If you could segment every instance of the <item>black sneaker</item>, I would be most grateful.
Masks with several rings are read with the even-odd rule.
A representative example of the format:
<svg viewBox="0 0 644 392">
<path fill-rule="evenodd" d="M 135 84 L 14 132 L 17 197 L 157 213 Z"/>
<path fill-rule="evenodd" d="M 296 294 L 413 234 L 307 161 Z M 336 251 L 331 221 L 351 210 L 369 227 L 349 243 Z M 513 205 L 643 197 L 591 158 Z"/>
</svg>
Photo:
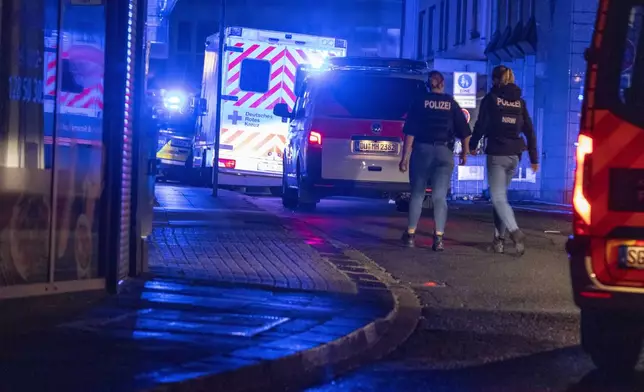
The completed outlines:
<svg viewBox="0 0 644 392">
<path fill-rule="evenodd" d="M 504 253 L 504 241 L 506 240 L 502 237 L 495 237 L 492 243 L 492 244 L 491 248 L 494 253 L 498 253 L 500 254 Z"/>
<path fill-rule="evenodd" d="M 525 246 L 524 241 L 526 237 L 524 233 L 520 230 L 518 229 L 510 233 L 510 236 L 515 245 L 516 250 L 518 255 L 522 256 L 525 252 Z"/>
<path fill-rule="evenodd" d="M 432 250 L 437 251 L 444 251 L 443 235 L 438 235 L 434 234 L 433 241 Z"/>
<path fill-rule="evenodd" d="M 401 239 L 404 245 L 408 247 L 415 247 L 415 234 L 412 234 L 408 232 L 404 232 Z"/>
</svg>

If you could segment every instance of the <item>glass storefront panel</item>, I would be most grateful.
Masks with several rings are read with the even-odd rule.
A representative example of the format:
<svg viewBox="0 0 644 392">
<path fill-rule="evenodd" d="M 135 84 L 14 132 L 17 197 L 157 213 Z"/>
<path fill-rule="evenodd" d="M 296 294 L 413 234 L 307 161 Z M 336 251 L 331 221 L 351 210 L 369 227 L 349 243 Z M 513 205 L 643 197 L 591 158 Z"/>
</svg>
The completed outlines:
<svg viewBox="0 0 644 392">
<path fill-rule="evenodd" d="M 103 5 L 74 5 L 67 1 L 62 6 L 60 38 L 55 30 L 49 37 L 54 45 L 59 44 L 57 65 L 59 69 L 57 86 L 48 85 L 48 93 L 58 92 L 56 97 L 57 103 L 56 131 L 53 158 L 55 171 L 54 190 L 55 195 L 54 236 L 54 281 L 62 281 L 94 278 L 99 277 L 98 231 L 99 201 L 102 189 L 103 149 L 102 139 L 105 31 L 105 11 Z"/>
<path fill-rule="evenodd" d="M 43 104 L 44 39 L 43 30 L 47 0 L 6 0 L 1 3 L 0 47 L 2 51 L 0 66 L 0 287 L 31 283 L 43 283 L 49 281 L 49 264 L 52 172 L 51 166 L 46 164 L 46 153 L 45 134 L 53 132 L 53 123 L 44 120 L 48 115 Z"/>
<path fill-rule="evenodd" d="M 103 188 L 103 165 L 104 159 L 102 138 L 105 30 L 105 11 L 103 2 L 79 2 L 52 0 L 3 0 L 0 4 L 0 45 L 2 49 L 0 71 L 0 288 L 14 285 L 88 279 L 100 277 L 98 245 L 100 196 Z"/>
</svg>

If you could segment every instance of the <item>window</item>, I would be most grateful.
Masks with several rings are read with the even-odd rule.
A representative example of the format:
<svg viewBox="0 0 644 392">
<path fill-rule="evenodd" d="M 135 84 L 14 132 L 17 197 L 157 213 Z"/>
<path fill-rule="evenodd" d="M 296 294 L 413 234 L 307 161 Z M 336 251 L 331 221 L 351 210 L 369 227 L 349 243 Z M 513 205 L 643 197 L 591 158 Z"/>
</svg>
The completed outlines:
<svg viewBox="0 0 644 392">
<path fill-rule="evenodd" d="M 190 22 L 183 21 L 185 22 L 179 22 L 177 26 L 177 51 L 192 51 L 192 39 L 193 41 L 192 32 L 192 26 Z"/>
<path fill-rule="evenodd" d="M 478 31 L 478 17 L 479 0 L 472 0 L 472 22 L 471 37 L 472 39 L 480 37 L 480 33 Z"/>
<path fill-rule="evenodd" d="M 433 56 L 434 50 L 433 46 L 434 36 L 434 32 L 435 22 L 434 24 L 435 16 L 435 11 L 437 7 L 433 6 L 429 8 L 428 14 L 427 45 L 427 56 L 429 57 Z"/>
<path fill-rule="evenodd" d="M 417 56 L 418 60 L 423 58 L 423 46 L 424 28 L 425 12 L 424 10 L 419 13 L 418 25 L 417 40 Z"/>
<path fill-rule="evenodd" d="M 242 91 L 264 93 L 268 91 L 271 71 L 271 65 L 269 61 L 252 59 L 246 59 L 241 62 L 241 69 L 239 86 Z"/>
<path fill-rule="evenodd" d="M 467 32 L 467 23 L 468 15 L 467 11 L 468 7 L 468 0 L 461 0 L 462 2 L 461 24 L 460 41 L 461 44 L 465 43 Z"/>
<path fill-rule="evenodd" d="M 445 24 L 444 41 L 443 46 L 444 50 L 447 50 L 448 44 L 449 27 L 450 23 L 449 22 L 450 18 L 449 14 L 450 8 L 450 4 L 449 0 L 447 0 L 445 4 L 445 19 L 446 23 Z"/>
<path fill-rule="evenodd" d="M 212 21 L 204 22 L 199 23 L 197 30 L 197 46 L 196 48 L 197 52 L 203 52 L 205 47 L 205 43 L 208 37 L 218 31 L 218 22 L 213 20 Z"/>
<path fill-rule="evenodd" d="M 463 12 L 462 7 L 462 0 L 456 0 L 457 4 L 456 5 L 456 26 L 455 30 L 456 30 L 454 46 L 459 45 L 461 42 L 461 34 L 462 14 Z"/>
<path fill-rule="evenodd" d="M 403 78 L 395 78 L 364 75 L 347 75 L 339 74 L 325 79 L 317 85 L 319 89 L 317 93 L 318 104 L 315 109 L 321 111 L 320 115 L 341 118 L 357 118 L 391 120 L 399 120 L 404 119 L 413 101 L 421 92 L 426 91 L 424 82 L 420 80 Z"/>
<path fill-rule="evenodd" d="M 623 103 L 630 105 L 641 107 L 644 102 L 644 95 L 641 88 L 634 88 L 635 85 L 641 85 L 644 71 L 644 54 L 641 52 L 644 47 L 644 41 L 641 36 L 644 22 L 644 6 L 632 7 L 628 22 L 628 27 L 622 62 L 619 93 Z"/>
<path fill-rule="evenodd" d="M 443 51 L 444 49 L 445 27 L 446 23 L 445 22 L 445 1 L 441 1 L 440 6 L 440 13 L 439 34 L 439 40 L 438 47 L 439 51 Z"/>
</svg>

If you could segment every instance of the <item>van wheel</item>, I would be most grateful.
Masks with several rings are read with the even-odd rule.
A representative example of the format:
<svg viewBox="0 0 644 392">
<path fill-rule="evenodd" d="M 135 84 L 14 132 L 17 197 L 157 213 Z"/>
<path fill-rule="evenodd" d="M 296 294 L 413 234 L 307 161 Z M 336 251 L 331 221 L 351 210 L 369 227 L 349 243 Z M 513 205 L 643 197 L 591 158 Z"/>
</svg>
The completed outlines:
<svg viewBox="0 0 644 392">
<path fill-rule="evenodd" d="M 297 170 L 297 182 L 298 186 L 297 191 L 297 206 L 299 210 L 306 211 L 312 211 L 316 209 L 317 205 L 317 198 L 313 194 L 312 190 L 305 184 L 302 178 L 300 170 Z"/>
<path fill-rule="evenodd" d="M 632 373 L 637 365 L 640 357 L 643 336 L 642 324 L 623 316 L 611 313 L 582 310 L 581 317 L 581 335 L 582 347 L 589 354 L 597 369 L 610 375 L 627 375 Z"/>
<path fill-rule="evenodd" d="M 286 179 L 283 175 L 282 187 L 281 192 L 282 199 L 282 203 L 284 207 L 289 209 L 293 209 L 297 208 L 298 204 L 298 195 L 297 190 L 287 187 Z"/>
</svg>

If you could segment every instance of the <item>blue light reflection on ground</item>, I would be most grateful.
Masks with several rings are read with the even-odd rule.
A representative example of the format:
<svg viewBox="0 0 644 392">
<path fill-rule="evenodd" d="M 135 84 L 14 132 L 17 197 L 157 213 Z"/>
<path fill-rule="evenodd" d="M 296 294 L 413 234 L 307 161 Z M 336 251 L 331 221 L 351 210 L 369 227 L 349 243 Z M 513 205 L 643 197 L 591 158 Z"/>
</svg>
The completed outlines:
<svg viewBox="0 0 644 392">
<path fill-rule="evenodd" d="M 383 309 L 353 295 L 343 295 L 314 292 L 294 292 L 202 284 L 178 280 L 125 281 L 122 293 L 83 315 L 52 330 L 47 338 L 28 337 L 0 354 L 0 360 L 9 366 L 0 370 L 4 385 L 11 390 L 110 390 L 127 391 L 219 373 L 260 362 L 279 358 L 326 343 L 348 334 L 366 323 L 364 312 L 370 313 L 370 319 L 382 316 Z M 27 372 L 38 371 L 42 378 L 27 377 Z M 32 363 L 37 358 L 33 365 L 25 369 L 24 363 Z"/>
</svg>

